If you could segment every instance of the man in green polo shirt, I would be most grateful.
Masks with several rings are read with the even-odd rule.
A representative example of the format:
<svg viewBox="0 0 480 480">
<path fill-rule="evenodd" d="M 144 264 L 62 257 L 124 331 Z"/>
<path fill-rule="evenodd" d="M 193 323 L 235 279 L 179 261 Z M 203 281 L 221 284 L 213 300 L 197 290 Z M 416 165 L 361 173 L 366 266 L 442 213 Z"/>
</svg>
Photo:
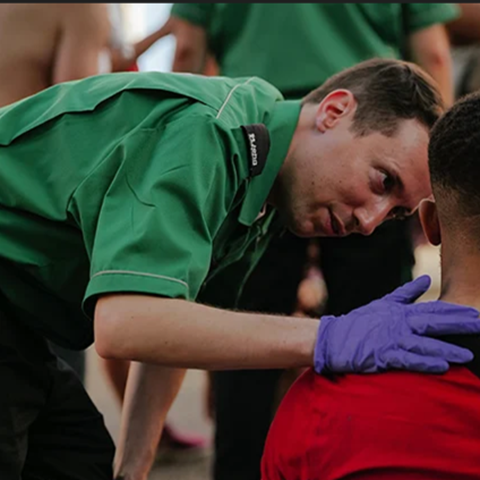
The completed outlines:
<svg viewBox="0 0 480 480">
<path fill-rule="evenodd" d="M 322 321 L 228 311 L 204 305 L 219 288 L 233 291 L 232 300 L 281 223 L 300 236 L 368 234 L 385 219 L 409 215 L 430 192 L 427 164 L 428 131 L 441 113 L 441 100 L 428 78 L 412 65 L 394 61 L 372 61 L 335 77 L 301 101 L 285 101 L 275 88 L 257 77 L 229 79 L 157 73 L 105 75 L 58 85 L 0 110 L 0 379 L 0 477 L 4 480 L 50 478 L 85 480 L 112 479 L 113 446 L 101 418 L 73 373 L 63 368 L 48 349 L 45 338 L 71 348 L 84 348 L 94 342 L 102 357 L 133 360 L 124 409 L 124 425 L 116 465 L 117 478 L 146 479 L 165 416 L 181 384 L 185 368 L 278 368 L 314 365 L 318 373 L 329 370 L 373 372 L 389 368 L 405 368 L 430 372 L 446 371 L 449 362 L 463 363 L 472 360 L 472 352 L 428 337 L 448 333 L 480 332 L 479 311 L 439 302 L 419 306 L 411 303 L 428 288 L 428 281 L 420 279 L 371 304 L 341 317 L 323 317 Z"/>
<path fill-rule="evenodd" d="M 220 74 L 231 77 L 254 74 L 274 84 L 288 100 L 300 98 L 334 74 L 369 58 L 408 58 L 417 63 L 435 79 L 446 104 L 452 104 L 453 90 L 449 45 L 444 23 L 455 18 L 459 11 L 454 4 L 368 3 L 203 4 L 181 3 L 173 5 L 171 14 L 176 38 L 176 52 L 172 70 L 196 73 L 203 71 L 207 51 L 216 59 Z M 368 237 L 354 235 L 347 238 L 320 238 L 321 267 L 328 291 L 325 313 L 339 315 L 380 297 L 411 278 L 414 260 L 410 222 L 388 222 Z M 215 480 L 258 480 L 260 475 L 260 461 L 266 436 L 274 410 L 276 392 L 282 371 L 234 371 L 216 372 L 212 375 L 215 403 Z M 308 241 L 287 234 L 271 243 L 266 253 L 246 284 L 239 306 L 248 310 L 290 315 L 297 309 L 297 290 L 305 271 Z M 231 477 L 233 468 L 237 477 Z"/>
<path fill-rule="evenodd" d="M 219 65 L 220 74 L 231 77 L 243 76 L 247 72 L 265 79 L 277 87 L 285 97 L 299 98 L 334 74 L 357 63 L 374 57 L 389 58 L 401 58 L 409 54 L 420 61 L 438 83 L 447 103 L 452 100 L 451 82 L 448 69 L 440 70 L 445 59 L 442 50 L 446 37 L 442 24 L 453 20 L 459 16 L 459 9 L 455 4 L 387 3 L 383 4 L 369 3 L 350 4 L 346 3 L 318 4 L 295 3 L 275 4 L 179 3 L 172 6 L 171 17 L 182 22 L 173 28 L 178 44 L 174 68 L 202 72 L 206 50 L 213 54 Z M 440 45 L 423 45 L 423 52 L 418 44 L 423 40 L 434 41 Z M 433 57 L 432 65 L 428 65 L 428 56 Z M 415 33 L 420 33 L 419 38 L 415 38 Z"/>
</svg>

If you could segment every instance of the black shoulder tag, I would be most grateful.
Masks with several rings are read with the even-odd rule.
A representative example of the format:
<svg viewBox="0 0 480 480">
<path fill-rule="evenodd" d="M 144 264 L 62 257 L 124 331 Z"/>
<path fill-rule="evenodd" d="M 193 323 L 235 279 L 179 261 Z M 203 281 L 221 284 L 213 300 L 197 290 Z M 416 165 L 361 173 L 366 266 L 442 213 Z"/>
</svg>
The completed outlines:
<svg viewBox="0 0 480 480">
<path fill-rule="evenodd" d="M 250 178 L 261 174 L 265 166 L 270 147 L 270 136 L 267 127 L 263 124 L 251 124 L 249 125 L 243 125 L 242 128 L 246 140 L 249 160 Z"/>
</svg>

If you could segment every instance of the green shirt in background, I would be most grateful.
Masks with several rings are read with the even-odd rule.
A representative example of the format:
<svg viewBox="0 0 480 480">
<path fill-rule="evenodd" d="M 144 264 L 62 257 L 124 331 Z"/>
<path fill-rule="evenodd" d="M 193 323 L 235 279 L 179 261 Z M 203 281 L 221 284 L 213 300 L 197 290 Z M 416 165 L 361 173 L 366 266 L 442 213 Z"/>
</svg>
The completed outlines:
<svg viewBox="0 0 480 480">
<path fill-rule="evenodd" d="M 401 58 L 405 37 L 411 33 L 437 23 L 445 23 L 456 18 L 460 12 L 455 4 L 443 3 L 403 3 L 377 4 L 369 3 L 346 3 L 325 4 L 321 3 L 249 4 L 220 4 L 216 3 L 194 4 L 174 4 L 171 14 L 206 28 L 208 36 L 209 47 L 219 63 L 221 74 L 232 77 L 247 75 L 259 76 L 275 85 L 286 97 L 292 97 L 298 92 L 302 95 L 320 85 L 332 75 L 359 62 L 375 57 Z"/>
<path fill-rule="evenodd" d="M 112 292 L 133 292 L 194 300 L 203 292 L 208 296 L 208 284 L 234 264 L 236 276 L 228 275 L 238 294 L 243 279 L 261 255 L 278 221 L 272 214 L 259 215 L 287 152 L 300 112 L 300 102 L 284 101 L 279 91 L 259 78 L 229 79 L 153 72 L 111 74 L 60 84 L 0 110 L 0 297 L 6 299 L 14 316 L 28 323 L 50 339 L 66 347 L 83 348 L 93 341 L 92 315 L 95 296 Z M 247 140 L 241 125 L 264 123 L 269 131 L 271 144 L 265 167 L 259 175 L 251 176 Z"/>
</svg>

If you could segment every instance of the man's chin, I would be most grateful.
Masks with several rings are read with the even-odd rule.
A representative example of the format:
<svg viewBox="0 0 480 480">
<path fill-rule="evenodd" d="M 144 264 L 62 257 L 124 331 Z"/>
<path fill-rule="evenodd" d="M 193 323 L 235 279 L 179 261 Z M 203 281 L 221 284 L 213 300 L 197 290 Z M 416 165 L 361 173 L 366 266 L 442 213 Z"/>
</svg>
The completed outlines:
<svg viewBox="0 0 480 480">
<path fill-rule="evenodd" d="M 326 231 L 322 227 L 320 224 L 316 224 L 314 221 L 310 220 L 300 221 L 292 215 L 284 215 L 280 214 L 283 222 L 287 229 L 294 235 L 301 238 L 325 237 L 328 236 Z"/>
<path fill-rule="evenodd" d="M 313 226 L 308 226 L 292 225 L 294 226 L 289 226 L 288 229 L 291 233 L 298 237 L 303 238 L 324 237 L 328 236 L 324 233 L 314 229 Z"/>
<path fill-rule="evenodd" d="M 339 235 L 334 232 L 328 230 L 321 225 L 315 225 L 312 223 L 307 224 L 303 225 L 296 224 L 288 226 L 287 229 L 296 236 L 302 238 L 322 238 L 331 237 L 329 238 L 338 237 L 344 237 L 349 235 L 349 232 L 345 235 Z"/>
</svg>

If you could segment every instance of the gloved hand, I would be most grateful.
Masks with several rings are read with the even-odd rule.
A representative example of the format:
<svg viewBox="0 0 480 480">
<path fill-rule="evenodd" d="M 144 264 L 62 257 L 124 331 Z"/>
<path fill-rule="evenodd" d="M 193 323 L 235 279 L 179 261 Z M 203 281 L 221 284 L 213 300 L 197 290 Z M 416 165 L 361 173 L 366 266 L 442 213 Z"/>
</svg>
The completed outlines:
<svg viewBox="0 0 480 480">
<path fill-rule="evenodd" d="M 437 301 L 413 304 L 415 300 L 428 290 L 430 283 L 430 276 L 424 275 L 400 287 L 382 298 L 339 317 L 325 316 L 321 318 L 314 354 L 314 367 L 317 374 L 324 371 L 343 372 L 376 372 L 393 368 L 432 373 L 440 373 L 448 370 L 450 363 L 467 363 L 473 359 L 473 354 L 468 350 L 427 336 L 437 336 L 453 334 L 480 334 L 479 312 L 473 308 Z"/>
</svg>

